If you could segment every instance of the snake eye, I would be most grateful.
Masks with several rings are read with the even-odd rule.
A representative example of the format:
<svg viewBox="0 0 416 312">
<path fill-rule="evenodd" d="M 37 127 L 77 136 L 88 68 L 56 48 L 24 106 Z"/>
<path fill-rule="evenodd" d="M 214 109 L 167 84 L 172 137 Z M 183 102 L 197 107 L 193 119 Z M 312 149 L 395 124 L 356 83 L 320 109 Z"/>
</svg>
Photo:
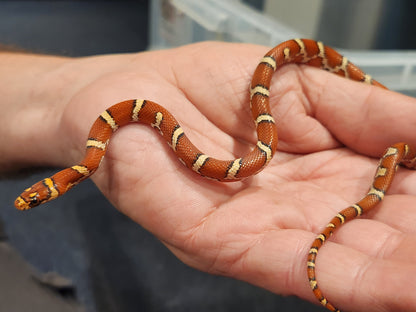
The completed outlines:
<svg viewBox="0 0 416 312">
<path fill-rule="evenodd" d="M 30 198 L 30 206 L 35 206 L 39 204 L 40 202 L 37 195 Z"/>
</svg>

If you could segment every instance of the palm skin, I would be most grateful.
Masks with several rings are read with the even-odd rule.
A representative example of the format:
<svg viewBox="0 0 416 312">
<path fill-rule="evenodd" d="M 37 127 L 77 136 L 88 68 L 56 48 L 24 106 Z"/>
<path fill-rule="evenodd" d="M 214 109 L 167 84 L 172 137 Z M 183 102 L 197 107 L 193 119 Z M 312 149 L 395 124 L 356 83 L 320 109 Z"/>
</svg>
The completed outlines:
<svg viewBox="0 0 416 312">
<path fill-rule="evenodd" d="M 371 183 L 379 157 L 389 145 L 403 140 L 415 147 L 416 101 L 399 94 L 344 79 L 318 69 L 295 65 L 286 65 L 277 71 L 272 81 L 270 100 L 279 135 L 278 151 L 267 167 L 257 175 L 239 182 L 223 183 L 204 179 L 183 166 L 170 148 L 152 128 L 136 124 L 121 128 L 114 134 L 102 165 L 92 179 L 116 208 L 153 233 L 182 261 L 200 270 L 243 280 L 282 295 L 295 295 L 316 302 L 306 276 L 306 259 L 311 242 L 335 214 L 363 197 Z M 255 67 L 267 48 L 258 46 L 216 43 L 203 43 L 172 50 L 139 54 L 103 56 L 72 61 L 72 69 L 81 68 L 86 73 L 72 89 L 57 132 L 67 139 L 57 144 L 56 158 L 60 165 L 72 165 L 82 159 L 84 144 L 90 125 L 105 108 L 126 99 L 140 98 L 152 100 L 167 108 L 178 120 L 193 143 L 208 155 L 223 159 L 232 159 L 248 152 L 256 140 L 249 104 L 248 85 Z M 416 311 L 415 282 L 416 266 L 416 173 L 400 167 L 394 182 L 385 199 L 375 210 L 343 226 L 320 251 L 317 262 L 317 278 L 323 292 L 337 307 L 350 311 Z"/>
</svg>

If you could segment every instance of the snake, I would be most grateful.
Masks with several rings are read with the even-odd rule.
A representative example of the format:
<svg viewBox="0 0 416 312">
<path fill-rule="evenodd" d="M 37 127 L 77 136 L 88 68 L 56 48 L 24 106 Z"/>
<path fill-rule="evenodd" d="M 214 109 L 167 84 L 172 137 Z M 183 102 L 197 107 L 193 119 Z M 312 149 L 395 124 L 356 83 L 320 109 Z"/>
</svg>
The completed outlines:
<svg viewBox="0 0 416 312">
<path fill-rule="evenodd" d="M 16 209 L 26 210 L 57 198 L 79 183 L 91 176 L 98 168 L 105 155 L 112 134 L 119 128 L 132 122 L 144 123 L 156 129 L 168 143 L 180 161 L 191 170 L 204 177 L 223 182 L 237 181 L 260 172 L 271 160 L 276 152 L 278 140 L 276 123 L 272 115 L 269 102 L 271 78 L 276 70 L 286 64 L 303 64 L 319 68 L 349 79 L 385 89 L 388 89 L 332 48 L 312 39 L 292 39 L 279 44 L 264 55 L 255 69 L 250 86 L 250 107 L 257 134 L 257 142 L 245 156 L 230 160 L 220 160 L 209 156 L 200 151 L 187 137 L 178 122 L 170 112 L 155 102 L 137 99 L 120 102 L 110 107 L 100 114 L 91 127 L 86 144 L 85 156 L 81 162 L 40 181 L 25 190 L 15 201 Z M 407 143 L 397 143 L 387 148 L 380 160 L 371 186 L 368 192 L 361 200 L 339 212 L 314 240 L 307 256 L 307 274 L 310 286 L 315 296 L 324 307 L 331 311 L 340 312 L 325 296 L 318 285 L 315 270 L 318 251 L 334 232 L 340 226 L 373 208 L 382 200 L 391 184 L 398 166 L 403 165 L 414 170 L 416 166 L 416 153 Z"/>
</svg>

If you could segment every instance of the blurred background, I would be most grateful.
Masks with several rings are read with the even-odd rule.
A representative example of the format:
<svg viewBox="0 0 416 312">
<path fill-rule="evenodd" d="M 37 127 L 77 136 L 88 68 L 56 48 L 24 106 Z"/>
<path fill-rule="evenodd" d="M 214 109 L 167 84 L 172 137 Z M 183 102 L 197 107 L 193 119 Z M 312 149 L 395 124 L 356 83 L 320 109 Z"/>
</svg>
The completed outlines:
<svg viewBox="0 0 416 312">
<path fill-rule="evenodd" d="M 15 197 L 26 187 L 55 171 L 54 169 L 37 169 L 0 178 L 0 220 L 0 280 L 8 282 L 0 284 L 0 311 L 118 311 L 259 311 L 327 311 L 322 308 L 294 297 L 281 297 L 245 283 L 222 277 L 212 276 L 187 267 L 178 260 L 154 237 L 113 208 L 90 181 L 86 181 L 69 195 L 38 209 L 23 214 L 12 207 Z M 2 49 L 73 56 L 84 56 L 108 53 L 122 53 L 167 48 L 203 40 L 215 40 L 256 43 L 271 46 L 294 37 L 314 38 L 341 49 L 344 54 L 390 88 L 411 95 L 415 95 L 416 78 L 415 25 L 416 21 L 413 17 L 416 5 L 415 1 L 373 0 L 350 1 L 312 0 L 248 0 L 244 1 L 204 0 L 140 0 L 134 1 L 0 1 L 0 44 Z M 40 300 L 42 294 L 48 299 Z"/>
</svg>

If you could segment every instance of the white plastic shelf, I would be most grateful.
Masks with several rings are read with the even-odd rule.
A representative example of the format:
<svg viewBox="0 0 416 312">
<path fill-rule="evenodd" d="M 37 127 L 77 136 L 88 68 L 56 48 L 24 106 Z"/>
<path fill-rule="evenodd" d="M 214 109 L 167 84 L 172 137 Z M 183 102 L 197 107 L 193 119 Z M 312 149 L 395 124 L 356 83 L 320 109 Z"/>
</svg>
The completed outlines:
<svg viewBox="0 0 416 312">
<path fill-rule="evenodd" d="M 274 46 L 288 39 L 303 37 L 302 35 L 289 27 L 247 6 L 236 0 L 151 0 L 151 22 L 150 49 L 168 48 L 200 41 L 215 40 L 234 42 L 243 42 Z M 342 50 L 341 53 L 376 79 L 391 89 L 413 95 L 416 94 L 416 51 L 366 51 Z"/>
</svg>

